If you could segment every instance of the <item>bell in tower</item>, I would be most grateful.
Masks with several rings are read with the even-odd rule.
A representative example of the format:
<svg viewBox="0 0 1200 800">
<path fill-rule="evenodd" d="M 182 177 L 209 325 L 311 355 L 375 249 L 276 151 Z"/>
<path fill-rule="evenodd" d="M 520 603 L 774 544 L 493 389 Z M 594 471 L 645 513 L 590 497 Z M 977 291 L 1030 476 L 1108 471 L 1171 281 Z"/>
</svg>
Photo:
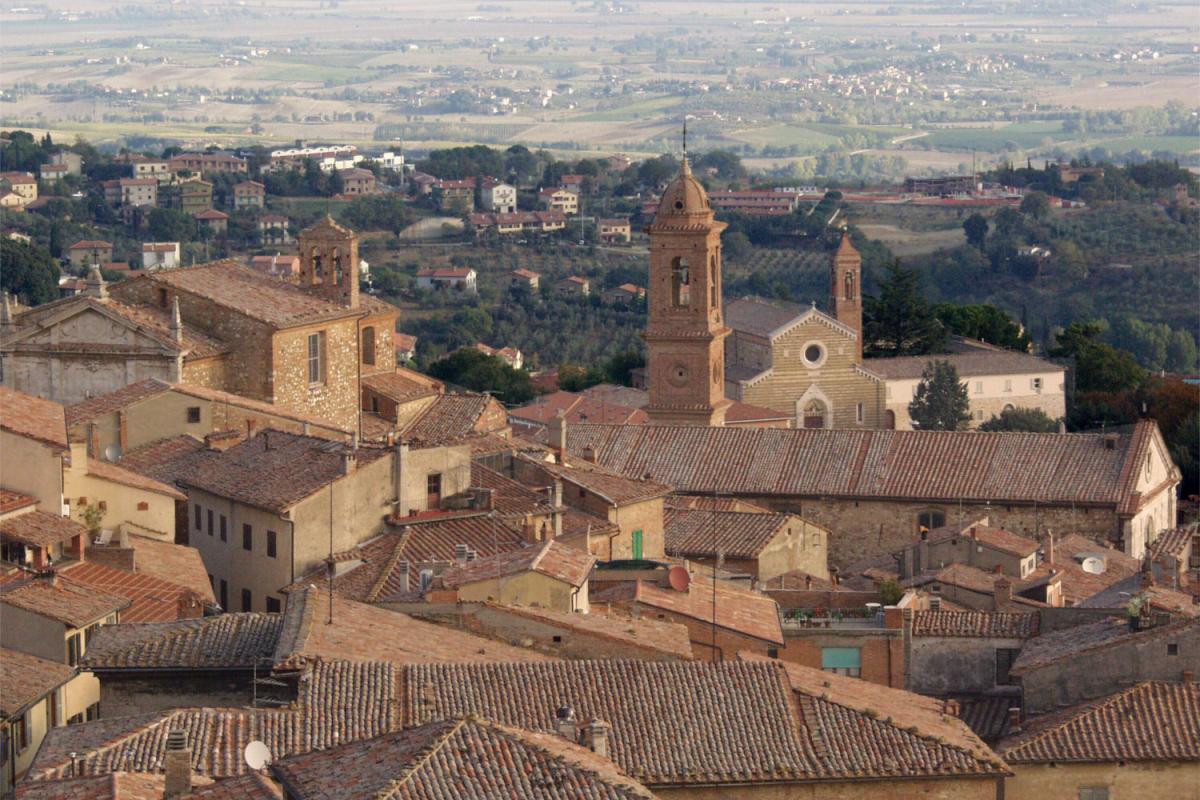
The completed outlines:
<svg viewBox="0 0 1200 800">
<path fill-rule="evenodd" d="M 721 254 L 720 235 L 726 224 L 716 221 L 704 188 L 692 174 L 685 153 L 679 173 L 665 190 L 653 223 L 646 229 L 650 236 L 649 323 L 643 334 L 647 347 L 650 402 L 645 409 L 653 424 L 724 425 L 724 415 L 731 402 L 724 397 L 724 339 L 730 332 L 724 325 L 721 304 Z"/>
<path fill-rule="evenodd" d="M 298 236 L 301 263 L 300 278 L 301 288 L 319 295 L 334 303 L 356 309 L 359 304 L 359 264 L 357 235 L 351 230 L 337 223 L 327 215 L 323 220 L 304 230 Z"/>
</svg>

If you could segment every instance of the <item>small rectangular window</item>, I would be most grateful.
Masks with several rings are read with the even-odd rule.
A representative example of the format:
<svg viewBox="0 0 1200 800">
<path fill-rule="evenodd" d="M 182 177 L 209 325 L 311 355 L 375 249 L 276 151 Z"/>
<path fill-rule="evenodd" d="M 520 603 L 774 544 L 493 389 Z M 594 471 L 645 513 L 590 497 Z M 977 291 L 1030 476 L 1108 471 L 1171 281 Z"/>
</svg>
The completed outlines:
<svg viewBox="0 0 1200 800">
<path fill-rule="evenodd" d="M 1099 787 L 1081 787 L 1078 792 L 1078 800 L 1109 800 L 1109 789 L 1104 786 Z"/>
<path fill-rule="evenodd" d="M 822 652 L 822 670 L 836 674 L 857 677 L 861 677 L 861 649 L 856 647 L 823 647 Z"/>
<path fill-rule="evenodd" d="M 227 520 L 226 516 L 222 514 L 220 517 L 220 523 L 219 527 L 220 533 L 220 540 L 223 542 L 227 541 Z"/>
<path fill-rule="evenodd" d="M 197 503 L 194 507 L 194 528 L 198 533 L 202 528 L 202 509 Z"/>
<path fill-rule="evenodd" d="M 266 552 L 268 557 L 275 558 L 277 554 L 276 532 L 268 529 L 266 539 Z"/>
<path fill-rule="evenodd" d="M 77 666 L 81 655 L 82 637 L 78 632 L 70 636 L 67 640 L 67 661 L 70 666 Z"/>
<path fill-rule="evenodd" d="M 243 589 L 241 593 L 241 600 L 242 606 L 241 610 L 244 612 L 248 612 L 252 611 L 252 592 L 248 589 Z"/>
<path fill-rule="evenodd" d="M 865 409 L 863 403 L 858 403 L 856 406 L 856 422 L 861 425 L 865 419 Z"/>
<path fill-rule="evenodd" d="M 207 534 L 210 536 L 214 536 L 214 512 L 211 508 L 206 511 Z"/>
<path fill-rule="evenodd" d="M 1167 656 L 1178 656 L 1178 643 L 1168 643 L 1167 648 Z"/>
<path fill-rule="evenodd" d="M 1005 379 L 1004 384 L 1004 392 L 1012 392 L 1012 379 Z"/>
<path fill-rule="evenodd" d="M 309 335 L 307 352 L 308 366 L 308 378 L 310 383 L 314 384 L 324 382 L 326 373 L 325 368 L 325 332 L 318 332 Z"/>
<path fill-rule="evenodd" d="M 976 381 L 974 385 L 975 389 L 975 394 L 983 394 L 983 381 Z"/>
<path fill-rule="evenodd" d="M 23 715 L 13 722 L 14 729 L 13 734 L 17 752 L 22 752 L 28 748 L 30 743 L 29 741 L 28 724 L 26 715 Z"/>
<path fill-rule="evenodd" d="M 253 539 L 252 526 L 249 524 L 243 524 L 242 539 L 243 539 L 242 544 L 244 550 L 248 551 L 252 551 L 252 543 Z"/>
<path fill-rule="evenodd" d="M 199 406 L 189 406 L 187 409 L 187 422 L 191 424 L 201 423 L 201 410 Z"/>
<path fill-rule="evenodd" d="M 281 602 L 278 598 L 272 597 L 266 597 L 266 608 L 267 612 L 278 613 L 281 611 Z"/>
<path fill-rule="evenodd" d="M 1038 377 L 1031 379 L 1031 388 L 1036 392 L 1040 392 L 1042 389 L 1042 378 Z"/>
<path fill-rule="evenodd" d="M 221 579 L 219 583 L 220 584 L 219 593 L 219 601 L 220 605 L 223 610 L 228 610 L 228 588 L 226 579 Z"/>
</svg>

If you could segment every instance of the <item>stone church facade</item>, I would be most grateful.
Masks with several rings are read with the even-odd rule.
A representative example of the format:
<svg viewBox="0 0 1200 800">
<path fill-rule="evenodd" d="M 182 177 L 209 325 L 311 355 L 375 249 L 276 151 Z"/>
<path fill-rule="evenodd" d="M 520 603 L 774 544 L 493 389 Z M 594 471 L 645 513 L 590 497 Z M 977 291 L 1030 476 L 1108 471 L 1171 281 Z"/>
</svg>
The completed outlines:
<svg viewBox="0 0 1200 800">
<path fill-rule="evenodd" d="M 70 405 L 148 378 L 193 384 L 273 403 L 353 431 L 359 428 L 362 378 L 396 371 L 392 336 L 399 312 L 395 307 L 359 292 L 358 237 L 328 217 L 300 234 L 301 271 L 298 286 L 264 275 L 230 260 L 142 275 L 107 288 L 95 272 L 84 295 L 40 306 L 14 317 L 6 314 L 0 348 L 5 386 Z"/>
</svg>

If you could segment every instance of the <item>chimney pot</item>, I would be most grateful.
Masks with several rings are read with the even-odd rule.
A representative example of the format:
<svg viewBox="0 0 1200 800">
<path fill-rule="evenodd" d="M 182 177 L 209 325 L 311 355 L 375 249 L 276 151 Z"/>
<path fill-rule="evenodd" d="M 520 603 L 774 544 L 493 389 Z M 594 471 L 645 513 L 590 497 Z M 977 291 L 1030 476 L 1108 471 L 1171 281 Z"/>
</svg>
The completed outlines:
<svg viewBox="0 0 1200 800">
<path fill-rule="evenodd" d="M 568 705 L 563 705 L 557 709 L 556 714 L 555 724 L 557 732 L 566 739 L 574 743 L 578 743 L 578 729 L 573 708 Z"/>
<path fill-rule="evenodd" d="M 1008 709 L 1009 729 L 1009 733 L 1013 734 L 1021 732 L 1021 709 L 1018 707 L 1011 707 Z"/>
<path fill-rule="evenodd" d="M 188 747 L 186 732 L 182 730 L 171 730 L 167 737 L 165 761 L 165 779 L 164 800 L 177 800 L 190 794 L 192 786 L 191 752 Z"/>
<path fill-rule="evenodd" d="M 1184 670 L 1182 674 L 1182 681 L 1185 683 L 1191 683 L 1195 680 L 1195 675 L 1194 671 L 1190 670 Z"/>
<path fill-rule="evenodd" d="M 609 758 L 609 734 L 611 727 L 605 720 L 594 719 L 585 726 L 584 735 L 584 744 L 599 756 Z"/>
</svg>

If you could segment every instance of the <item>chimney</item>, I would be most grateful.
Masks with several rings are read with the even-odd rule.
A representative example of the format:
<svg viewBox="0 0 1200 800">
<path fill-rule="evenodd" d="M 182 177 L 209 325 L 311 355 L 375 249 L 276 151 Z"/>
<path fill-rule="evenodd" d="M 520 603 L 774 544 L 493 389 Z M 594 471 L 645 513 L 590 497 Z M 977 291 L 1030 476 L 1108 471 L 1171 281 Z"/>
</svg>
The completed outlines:
<svg viewBox="0 0 1200 800">
<path fill-rule="evenodd" d="M 940 611 L 942 598 L 940 596 L 934 595 L 929 598 L 929 609 L 933 611 Z"/>
<path fill-rule="evenodd" d="M 584 447 L 582 451 L 582 459 L 591 463 L 596 463 L 597 458 L 595 450 L 593 446 L 589 444 Z"/>
<path fill-rule="evenodd" d="M 176 344 L 182 346 L 183 340 L 183 334 L 181 316 L 178 295 L 173 298 L 171 313 L 170 330 L 172 337 Z"/>
<path fill-rule="evenodd" d="M 1018 707 L 1010 707 L 1008 710 L 1008 733 L 1013 734 L 1020 733 L 1022 729 L 1021 720 L 1021 709 Z"/>
<path fill-rule="evenodd" d="M 574 743 L 578 743 L 578 731 L 573 708 L 568 705 L 563 705 L 558 708 L 556 712 L 555 727 L 558 733 L 566 739 Z"/>
<path fill-rule="evenodd" d="M 943 713 L 949 716 L 958 717 L 960 713 L 960 705 L 958 701 L 953 699 L 945 699 L 943 706 Z"/>
<path fill-rule="evenodd" d="M 1182 673 L 1182 683 L 1191 683 L 1195 680 L 1195 675 L 1194 671 L 1190 670 L 1184 670 Z"/>
<path fill-rule="evenodd" d="M 348 475 L 354 473 L 357 467 L 357 452 L 353 449 L 343 450 L 341 455 L 342 467 L 342 475 Z"/>
<path fill-rule="evenodd" d="M 1118 434 L 1106 434 L 1104 437 L 1104 447 L 1108 450 L 1115 450 L 1117 443 L 1120 438 Z"/>
<path fill-rule="evenodd" d="M 399 591 L 406 594 L 409 590 L 409 579 L 410 565 L 407 560 L 402 560 L 397 563 L 395 571 L 400 585 Z"/>
<path fill-rule="evenodd" d="M 456 563 L 461 565 L 467 563 L 469 548 L 465 543 L 461 543 L 454 546 L 454 558 Z"/>
<path fill-rule="evenodd" d="M 237 430 L 220 430 L 207 434 L 204 438 L 204 442 L 207 449 L 211 451 L 222 452 L 240 443 L 242 438 Z"/>
<path fill-rule="evenodd" d="M 599 756 L 605 758 L 609 758 L 609 735 L 611 728 L 610 724 L 603 720 L 593 719 L 585 726 L 583 734 L 583 744 Z"/>
<path fill-rule="evenodd" d="M 164 760 L 165 778 L 164 800 L 177 800 L 190 794 L 192 786 L 191 752 L 188 747 L 186 731 L 176 729 L 168 733 Z"/>
<path fill-rule="evenodd" d="M 548 423 L 548 446 L 558 455 L 560 463 L 564 463 L 567 443 L 567 423 L 563 412 L 558 410 Z"/>
<path fill-rule="evenodd" d="M 108 293 L 107 286 L 98 265 L 94 265 L 90 268 L 86 282 L 86 287 L 83 295 L 100 299 L 108 299 Z"/>
<path fill-rule="evenodd" d="M 1055 563 L 1055 553 L 1054 536 L 1053 531 L 1047 528 L 1044 549 L 1044 558 L 1046 563 L 1053 564 Z"/>
<path fill-rule="evenodd" d="M 1002 577 L 994 582 L 994 610 L 999 611 L 1005 610 L 1012 603 L 1012 582 L 1006 577 Z"/>
</svg>

